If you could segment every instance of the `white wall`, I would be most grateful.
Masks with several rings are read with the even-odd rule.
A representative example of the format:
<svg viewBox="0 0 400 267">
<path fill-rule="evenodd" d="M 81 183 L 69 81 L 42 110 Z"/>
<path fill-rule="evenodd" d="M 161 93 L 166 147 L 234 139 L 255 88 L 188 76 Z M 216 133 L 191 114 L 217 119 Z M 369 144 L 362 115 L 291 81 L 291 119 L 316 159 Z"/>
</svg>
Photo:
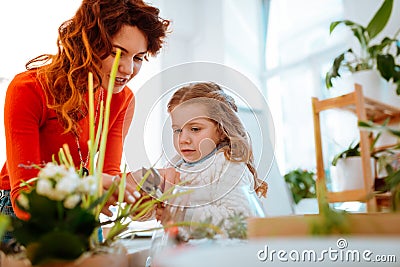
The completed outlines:
<svg viewBox="0 0 400 267">
<path fill-rule="evenodd" d="M 17 1 L 0 1 L 0 105 L 0 167 L 5 161 L 5 146 L 3 108 L 6 88 L 11 78 L 16 74 L 25 70 L 25 63 L 29 60 L 43 53 L 52 53 L 56 51 L 56 47 L 57 29 L 62 22 L 72 16 L 80 3 L 80 0 L 37 0 L 33 1 L 27 0 L 19 0 Z"/>
</svg>

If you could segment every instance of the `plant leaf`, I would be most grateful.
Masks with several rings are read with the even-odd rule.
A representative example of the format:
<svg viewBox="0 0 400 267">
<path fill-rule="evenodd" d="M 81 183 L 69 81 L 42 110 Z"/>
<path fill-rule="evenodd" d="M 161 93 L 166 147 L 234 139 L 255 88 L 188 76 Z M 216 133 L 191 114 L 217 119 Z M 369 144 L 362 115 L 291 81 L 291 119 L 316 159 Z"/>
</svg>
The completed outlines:
<svg viewBox="0 0 400 267">
<path fill-rule="evenodd" d="M 389 54 L 385 55 L 378 55 L 377 58 L 377 67 L 381 75 L 384 79 L 388 81 L 393 77 L 394 73 L 395 62 L 393 56 Z"/>
<path fill-rule="evenodd" d="M 30 260 L 33 265 L 49 262 L 51 260 L 70 260 L 78 258 L 84 251 L 87 251 L 88 247 L 87 239 L 82 239 L 78 236 L 73 233 L 69 232 L 61 231 L 57 232 L 53 231 L 47 234 L 43 235 L 38 242 L 31 243 L 27 248 L 27 254 Z"/>
<path fill-rule="evenodd" d="M 337 26 L 345 21 L 335 21 L 331 23 L 330 26 L 330 35 L 336 27 Z"/>
<path fill-rule="evenodd" d="M 344 20 L 340 21 L 336 21 L 331 23 L 330 28 L 330 33 L 340 24 L 342 23 L 349 27 L 352 31 L 354 35 L 358 40 L 363 50 L 365 50 L 370 39 L 369 35 L 364 33 L 367 33 L 367 29 L 365 28 L 361 25 L 355 22 L 348 20 Z"/>
<path fill-rule="evenodd" d="M 396 46 L 397 50 L 396 48 L 397 52 L 396 50 L 396 56 L 399 56 L 400 54 L 400 40 L 397 40 L 396 42 Z"/>
<path fill-rule="evenodd" d="M 333 78 L 340 77 L 339 70 L 340 67 L 345 57 L 345 54 L 349 52 L 352 52 L 350 48 L 349 50 L 341 54 L 337 57 L 334 60 L 333 64 L 331 68 L 326 74 L 325 80 L 326 84 L 326 86 L 329 90 L 332 86 L 333 88 L 332 80 Z"/>
<path fill-rule="evenodd" d="M 374 16 L 369 23 L 366 29 L 370 38 L 372 39 L 380 33 L 386 25 L 390 17 L 392 10 L 393 4 L 393 0 L 385 0 Z"/>
</svg>

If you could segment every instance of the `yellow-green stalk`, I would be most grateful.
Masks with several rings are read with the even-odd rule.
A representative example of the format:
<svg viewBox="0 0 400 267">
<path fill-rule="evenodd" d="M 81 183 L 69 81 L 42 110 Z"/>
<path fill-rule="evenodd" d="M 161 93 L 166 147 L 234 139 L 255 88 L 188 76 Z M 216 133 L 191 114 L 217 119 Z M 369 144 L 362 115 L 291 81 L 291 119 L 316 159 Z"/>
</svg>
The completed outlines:
<svg viewBox="0 0 400 267">
<path fill-rule="evenodd" d="M 94 141 L 95 137 L 94 134 L 95 130 L 94 111 L 94 94 L 93 77 L 93 73 L 89 72 L 88 79 L 88 86 L 89 106 L 89 142 L 88 140 L 89 156 L 90 160 L 89 171 L 90 173 L 94 173 L 94 168 L 95 164 L 94 159 L 96 151 L 96 147 L 94 145 Z"/>
<path fill-rule="evenodd" d="M 103 168 L 105 155 L 105 150 L 107 141 L 107 137 L 109 122 L 110 108 L 114 85 L 120 57 L 121 55 L 121 50 L 117 49 L 115 57 L 111 71 L 110 76 L 107 92 L 107 95 L 105 109 L 105 113 L 103 123 L 103 128 L 101 136 L 99 153 L 97 169 L 98 180 L 98 184 L 99 196 L 102 192 L 102 181 L 101 176 Z"/>
</svg>

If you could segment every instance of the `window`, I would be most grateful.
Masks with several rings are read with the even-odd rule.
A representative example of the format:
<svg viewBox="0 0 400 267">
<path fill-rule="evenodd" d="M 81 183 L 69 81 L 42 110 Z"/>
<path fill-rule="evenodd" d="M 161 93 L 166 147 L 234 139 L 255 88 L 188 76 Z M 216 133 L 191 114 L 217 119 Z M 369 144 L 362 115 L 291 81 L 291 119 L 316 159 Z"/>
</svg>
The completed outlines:
<svg viewBox="0 0 400 267">
<path fill-rule="evenodd" d="M 332 21 L 340 19 L 343 13 L 342 2 L 338 0 L 328 0 L 324 1 L 314 0 L 297 1 L 293 0 L 264 0 L 269 6 L 266 50 L 265 54 L 266 66 L 266 86 L 265 93 L 273 115 L 276 132 L 276 151 L 278 164 L 283 174 L 295 168 L 302 168 L 315 169 L 315 155 L 311 100 L 312 96 L 323 97 L 327 92 L 325 85 L 324 78 L 332 60 L 341 49 L 342 39 L 337 39 L 333 42 L 329 34 L 329 25 Z"/>
</svg>

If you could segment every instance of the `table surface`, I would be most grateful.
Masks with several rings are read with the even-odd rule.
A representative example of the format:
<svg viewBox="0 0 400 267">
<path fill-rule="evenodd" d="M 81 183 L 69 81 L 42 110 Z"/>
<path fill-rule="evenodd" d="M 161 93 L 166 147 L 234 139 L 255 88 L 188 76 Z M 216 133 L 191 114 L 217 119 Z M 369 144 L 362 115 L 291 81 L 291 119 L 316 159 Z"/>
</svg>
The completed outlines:
<svg viewBox="0 0 400 267">
<path fill-rule="evenodd" d="M 400 266 L 400 237 L 395 238 L 383 237 L 350 237 L 342 238 L 336 237 L 290 238 L 272 238 L 255 240 L 251 240 L 235 244 L 231 243 L 226 244 L 220 243 L 216 243 L 198 246 L 183 247 L 179 247 L 167 250 L 156 259 L 156 267 L 180 267 L 187 266 L 196 267 L 205 266 L 209 267 L 226 266 L 235 267 L 272 266 L 280 265 L 291 266 L 324 266 L 328 265 L 333 266 L 341 265 L 350 266 L 378 265 L 381 264 L 385 266 Z"/>
<path fill-rule="evenodd" d="M 146 265 L 147 257 L 149 256 L 151 244 L 152 240 L 151 237 L 139 237 L 141 238 L 126 239 L 122 239 L 117 242 L 121 243 L 128 250 L 129 258 L 129 266 L 134 267 L 143 267 Z"/>
</svg>

